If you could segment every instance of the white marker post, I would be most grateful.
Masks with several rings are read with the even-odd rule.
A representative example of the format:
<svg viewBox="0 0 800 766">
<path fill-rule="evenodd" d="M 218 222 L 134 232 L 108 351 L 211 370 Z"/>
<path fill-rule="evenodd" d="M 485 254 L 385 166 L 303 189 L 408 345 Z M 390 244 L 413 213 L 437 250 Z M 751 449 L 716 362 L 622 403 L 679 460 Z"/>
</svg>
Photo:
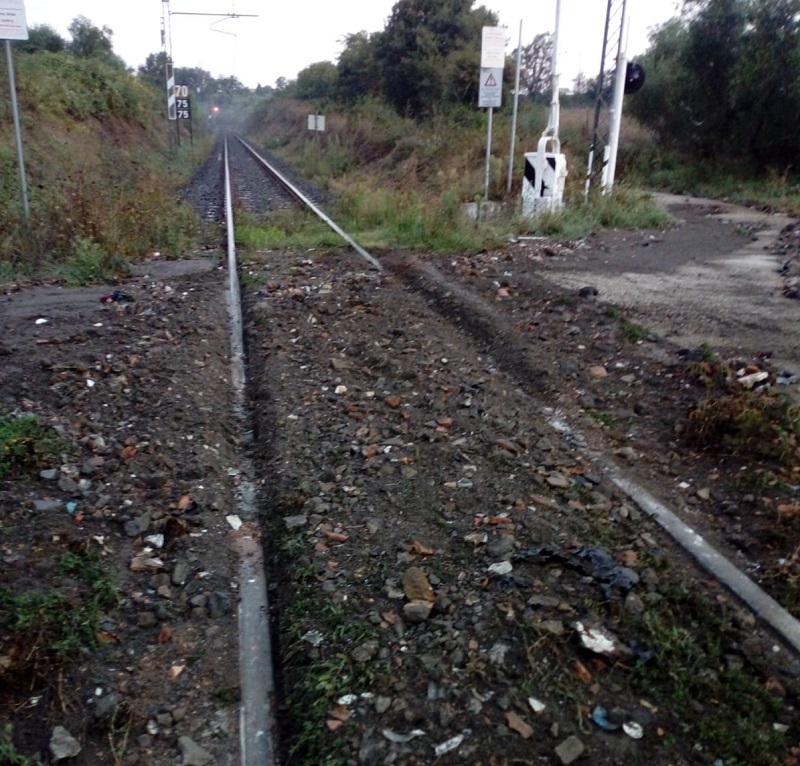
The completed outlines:
<svg viewBox="0 0 800 766">
<path fill-rule="evenodd" d="M 492 140 L 493 109 L 501 107 L 502 99 L 502 83 L 505 58 L 506 30 L 502 27 L 483 27 L 482 32 L 481 67 L 480 73 L 479 108 L 488 108 L 488 130 L 485 178 L 484 201 L 488 201 L 490 174 L 490 167 Z"/>
<path fill-rule="evenodd" d="M 23 0 L 4 0 L 4 7 L 0 8 L 0 39 L 5 39 L 5 45 L 14 125 L 23 208 L 26 222 L 30 221 L 30 210 L 29 206 L 19 112 L 17 100 L 13 61 L 10 40 L 27 40 L 29 36 L 26 20 Z"/>
<path fill-rule="evenodd" d="M 522 211 L 524 217 L 532 217 L 547 211 L 560 211 L 563 206 L 563 198 L 567 173 L 566 156 L 560 152 L 559 128 L 560 122 L 560 98 L 559 43 L 561 23 L 561 0 L 556 0 L 556 17 L 551 68 L 552 80 L 552 95 L 548 123 L 540 139 L 537 152 L 525 154 L 525 176 L 523 180 Z M 547 151 L 549 143 L 552 147 L 552 151 Z"/>
</svg>

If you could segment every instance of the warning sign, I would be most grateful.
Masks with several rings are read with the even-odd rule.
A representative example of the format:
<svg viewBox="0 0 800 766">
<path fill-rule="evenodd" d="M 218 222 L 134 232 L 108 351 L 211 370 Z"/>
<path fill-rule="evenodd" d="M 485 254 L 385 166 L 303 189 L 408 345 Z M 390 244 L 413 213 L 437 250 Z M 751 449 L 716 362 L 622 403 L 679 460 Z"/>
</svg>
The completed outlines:
<svg viewBox="0 0 800 766">
<path fill-rule="evenodd" d="M 0 9 L 0 40 L 28 40 L 28 31 L 25 14 L 24 0 L 4 0 Z"/>
<path fill-rule="evenodd" d="M 479 95 L 479 108 L 497 108 L 501 106 L 502 100 L 502 86 L 503 68 L 481 68 Z"/>
<path fill-rule="evenodd" d="M 481 68 L 502 68 L 505 63 L 505 58 L 506 36 L 507 31 L 505 27 L 482 27 L 482 34 L 481 63 Z"/>
</svg>

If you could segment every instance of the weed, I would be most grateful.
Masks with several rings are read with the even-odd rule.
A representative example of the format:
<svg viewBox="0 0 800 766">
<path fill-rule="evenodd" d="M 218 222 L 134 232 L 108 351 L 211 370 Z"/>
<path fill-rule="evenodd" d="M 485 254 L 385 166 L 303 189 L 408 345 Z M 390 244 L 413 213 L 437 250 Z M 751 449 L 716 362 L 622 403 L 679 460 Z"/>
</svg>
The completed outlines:
<svg viewBox="0 0 800 766">
<path fill-rule="evenodd" d="M 649 331 L 645 328 L 635 323 L 626 320 L 622 322 L 621 331 L 622 336 L 628 341 L 632 343 L 637 343 L 645 339 L 649 335 Z"/>
<path fill-rule="evenodd" d="M 63 267 L 63 273 L 66 284 L 73 287 L 112 282 L 116 281 L 122 276 L 128 273 L 128 268 L 124 259 L 109 255 L 103 251 L 99 244 L 89 238 L 77 238 L 73 247 L 73 256 Z"/>
<path fill-rule="evenodd" d="M 714 361 L 718 358 L 718 355 L 711 345 L 704 341 L 701 344 L 700 348 L 702 356 L 703 361 L 710 363 Z"/>
<path fill-rule="evenodd" d="M 54 668 L 67 662 L 86 648 L 97 645 L 100 621 L 105 612 L 114 608 L 118 602 L 118 590 L 95 549 L 84 548 L 64 553 L 58 570 L 60 574 L 73 576 L 78 582 L 65 581 L 60 588 L 43 591 L 28 590 L 17 593 L 8 588 L 0 588 L 0 628 L 4 633 L 4 648 L 6 663 L 0 672 L 0 683 L 18 683 L 22 680 L 46 676 Z"/>
<path fill-rule="evenodd" d="M 19 754 L 14 746 L 12 738 L 13 730 L 11 724 L 5 724 L 3 730 L 0 734 L 0 763 L 4 766 L 32 766 L 33 762 L 29 759 Z"/>
<path fill-rule="evenodd" d="M 586 414 L 607 427 L 612 427 L 616 424 L 616 420 L 612 414 L 600 411 L 595 408 L 586 408 L 585 410 Z"/>
<path fill-rule="evenodd" d="M 19 417 L 8 415 L 0 417 L 0 478 L 20 478 L 31 475 L 41 468 L 51 464 L 67 446 L 57 432 L 52 428 L 44 424 L 40 418 L 30 415 Z"/>
<path fill-rule="evenodd" d="M 800 408 L 787 396 L 779 392 L 734 391 L 729 393 L 711 394 L 691 411 L 684 428 L 683 435 L 686 441 L 693 446 L 714 449 L 745 457 L 762 458 L 786 465 L 795 465 L 800 457 Z"/>
</svg>

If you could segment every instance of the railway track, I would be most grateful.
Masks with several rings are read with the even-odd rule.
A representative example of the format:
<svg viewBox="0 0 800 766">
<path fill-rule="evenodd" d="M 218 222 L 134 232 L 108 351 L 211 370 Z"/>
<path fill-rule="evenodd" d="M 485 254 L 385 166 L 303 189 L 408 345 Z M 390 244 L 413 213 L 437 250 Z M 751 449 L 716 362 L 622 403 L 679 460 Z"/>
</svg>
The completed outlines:
<svg viewBox="0 0 800 766">
<path fill-rule="evenodd" d="M 648 471 L 613 459 L 601 429 L 578 429 L 554 369 L 538 364 L 546 332 L 536 338 L 498 317 L 496 302 L 511 271 L 486 259 L 486 274 L 469 289 L 462 283 L 467 260 L 457 257 L 440 266 L 397 255 L 378 261 L 343 232 L 312 199 L 250 146 L 236 138 L 225 148 L 226 210 L 235 382 L 253 419 L 255 472 L 269 476 L 241 513 L 246 519 L 266 518 L 269 577 L 246 570 L 256 589 L 242 597 L 243 764 L 275 763 L 288 746 L 315 758 L 300 715 L 325 715 L 298 677 L 328 668 L 335 657 L 348 656 L 350 669 L 323 705 L 337 705 L 330 733 L 353 719 L 362 721 L 346 740 L 332 737 L 336 750 L 358 755 L 358 762 L 418 763 L 456 750 L 476 764 L 498 750 L 493 735 L 474 718 L 500 689 L 511 705 L 497 715 L 523 738 L 503 743 L 509 757 L 522 757 L 532 718 L 510 668 L 532 663 L 529 645 L 479 608 L 487 589 L 500 588 L 508 624 L 532 626 L 544 648 L 529 679 L 547 697 L 545 678 L 565 683 L 588 646 L 578 616 L 607 638 L 608 619 L 621 631 L 617 602 L 637 615 L 635 592 L 647 574 L 631 562 L 670 559 L 679 582 L 688 576 L 710 604 L 719 602 L 717 585 L 705 586 L 698 565 L 730 590 L 791 648 L 800 651 L 800 629 L 795 619 L 647 488 Z M 248 257 L 248 274 L 261 276 L 263 286 L 240 296 L 233 219 L 235 203 L 261 213 L 290 204 L 290 198 L 318 214 L 358 255 L 344 251 L 316 259 Z M 650 730 L 636 757 L 663 764 L 655 732 L 662 719 L 635 703 L 636 692 L 609 667 L 601 685 L 621 688 L 615 701 L 627 711 L 634 730 Z M 458 680 L 472 661 L 490 663 L 494 687 L 461 689 Z M 547 288 L 519 281 L 514 289 L 526 307 L 553 304 Z M 378 666 L 386 680 L 360 698 L 367 676 L 357 670 L 361 664 Z M 573 729 L 552 698 L 549 747 L 559 751 L 551 731 Z M 617 741 L 594 742 L 606 764 L 630 748 Z M 633 661 L 624 639 L 606 638 L 617 647 L 610 654 Z M 614 557 L 627 545 L 633 553 L 623 576 Z M 440 710 L 473 710 L 467 727 Z M 427 702 L 416 711 L 401 703 L 411 690 Z M 580 574 L 561 591 L 563 567 Z M 264 633 L 266 612 L 276 617 L 271 636 Z M 253 567 L 251 547 L 243 550 L 243 566 Z M 276 689 L 291 702 L 274 708 Z M 269 180 L 255 177 L 254 164 L 268 172 Z M 547 581 L 547 567 L 555 565 L 560 575 Z M 591 735 L 580 724 L 585 708 L 573 737 Z M 532 588 L 544 602 L 531 608 Z M 597 585 L 608 600 L 598 608 Z"/>
</svg>

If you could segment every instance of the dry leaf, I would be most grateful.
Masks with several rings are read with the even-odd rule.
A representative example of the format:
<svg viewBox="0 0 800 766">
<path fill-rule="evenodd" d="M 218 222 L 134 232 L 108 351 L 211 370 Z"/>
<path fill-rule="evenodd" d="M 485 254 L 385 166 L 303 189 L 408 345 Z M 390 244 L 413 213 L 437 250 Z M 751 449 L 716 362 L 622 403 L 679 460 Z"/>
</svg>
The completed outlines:
<svg viewBox="0 0 800 766">
<path fill-rule="evenodd" d="M 412 544 L 412 548 L 413 552 L 419 555 L 425 556 L 429 556 L 434 555 L 434 549 L 425 546 L 420 542 L 415 540 Z"/>
<path fill-rule="evenodd" d="M 617 557 L 618 562 L 624 566 L 628 567 L 632 566 L 636 564 L 638 560 L 638 556 L 635 550 L 627 550 L 620 553 Z"/>
<path fill-rule="evenodd" d="M 533 734 L 533 728 L 528 724 L 518 715 L 512 711 L 506 712 L 506 719 L 510 728 L 520 734 L 523 739 L 529 739 Z"/>
<path fill-rule="evenodd" d="M 786 517 L 792 518 L 800 515 L 800 504 L 779 504 L 777 510 L 779 519 Z"/>
<path fill-rule="evenodd" d="M 577 677 L 584 683 L 589 684 L 592 680 L 592 676 L 589 670 L 580 661 L 576 661 L 574 665 L 574 671 Z"/>
<path fill-rule="evenodd" d="M 172 640 L 172 632 L 168 627 L 164 626 L 160 630 L 156 638 L 156 643 L 160 645 L 166 644 Z"/>
<path fill-rule="evenodd" d="M 342 705 L 337 705 L 328 712 L 330 717 L 339 721 L 344 722 L 348 721 L 352 716 L 352 712 Z"/>
<path fill-rule="evenodd" d="M 134 446 L 125 446 L 120 452 L 120 458 L 124 460 L 129 460 L 135 457 L 138 453 L 138 449 Z"/>
<path fill-rule="evenodd" d="M 337 730 L 343 726 L 344 722 L 340 720 L 334 719 L 328 719 L 326 722 L 326 726 L 329 731 L 333 732 Z"/>
<path fill-rule="evenodd" d="M 184 665 L 174 665 L 169 669 L 168 674 L 169 679 L 173 680 L 179 677 L 185 669 L 187 667 Z"/>
<path fill-rule="evenodd" d="M 345 534 L 331 531 L 326 531 L 324 534 L 327 539 L 333 542 L 339 542 L 343 543 L 349 540 L 349 536 Z"/>
<path fill-rule="evenodd" d="M 192 497 L 188 495 L 183 495 L 179 500 L 177 506 L 178 510 L 184 510 L 193 503 Z"/>
</svg>

